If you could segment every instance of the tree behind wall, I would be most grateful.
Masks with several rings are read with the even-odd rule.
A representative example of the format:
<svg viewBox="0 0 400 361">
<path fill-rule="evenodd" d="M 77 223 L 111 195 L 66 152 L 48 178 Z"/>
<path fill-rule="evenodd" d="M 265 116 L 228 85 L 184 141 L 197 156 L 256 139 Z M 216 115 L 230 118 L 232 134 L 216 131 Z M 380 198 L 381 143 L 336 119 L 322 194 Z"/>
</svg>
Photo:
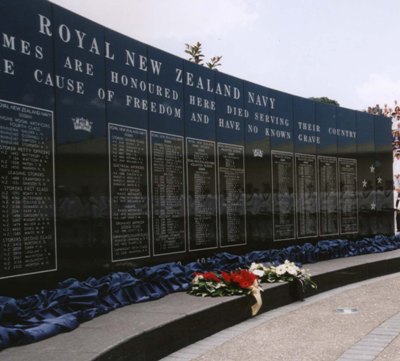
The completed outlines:
<svg viewBox="0 0 400 361">
<path fill-rule="evenodd" d="M 340 105 L 336 100 L 328 98 L 329 97 L 310 97 L 309 99 L 323 103 L 329 104 L 337 106 L 341 106 Z"/>
<path fill-rule="evenodd" d="M 187 44 L 185 44 L 186 48 L 184 52 L 190 55 L 189 61 L 195 62 L 196 64 L 203 65 L 203 60 L 204 56 L 202 52 L 202 45 L 199 41 L 193 45 Z M 211 58 L 209 62 L 206 62 L 206 66 L 210 69 L 212 69 L 216 70 L 216 67 L 221 66 L 220 60 L 222 59 L 222 56 L 215 56 Z"/>
</svg>

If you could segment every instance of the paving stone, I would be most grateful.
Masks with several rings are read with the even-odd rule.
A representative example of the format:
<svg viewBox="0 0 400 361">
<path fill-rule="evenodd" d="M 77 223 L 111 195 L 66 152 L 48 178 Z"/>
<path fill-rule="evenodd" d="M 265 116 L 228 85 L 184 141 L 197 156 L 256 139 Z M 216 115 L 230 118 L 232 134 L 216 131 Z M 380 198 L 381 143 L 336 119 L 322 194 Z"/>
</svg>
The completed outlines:
<svg viewBox="0 0 400 361">
<path fill-rule="evenodd" d="M 353 346 L 352 345 L 351 350 L 359 351 L 374 352 L 380 352 L 385 348 L 380 346 L 363 345 L 359 345 L 357 344 Z"/>
<path fill-rule="evenodd" d="M 376 355 L 371 355 L 365 354 L 346 352 L 344 355 L 345 358 L 349 358 L 353 360 L 365 361 L 374 360 L 374 357 L 375 359 Z M 342 358 L 337 359 L 340 360 L 342 360 Z"/>
<path fill-rule="evenodd" d="M 320 356 L 320 360 L 328 359 L 334 354 L 339 356 L 343 344 L 334 339 L 341 336 L 340 332 L 351 337 L 357 348 L 367 343 L 364 352 L 371 352 L 381 347 L 383 348 L 400 333 L 400 307 L 400 296 L 396 294 L 398 287 L 387 286 L 386 294 L 365 291 L 371 287 L 375 289 L 380 285 L 394 283 L 400 277 L 398 274 L 379 279 L 356 283 L 307 298 L 304 302 L 297 302 L 272 310 L 249 319 L 236 328 L 230 328 L 221 336 L 215 335 L 200 341 L 199 345 L 193 344 L 193 349 L 168 356 L 171 360 L 178 357 L 182 360 L 191 355 L 207 352 L 197 358 L 211 360 L 209 353 L 215 349 L 228 349 L 235 345 L 231 342 L 226 342 L 233 339 L 240 349 L 236 356 L 241 360 L 250 358 L 248 356 L 240 358 L 242 354 L 247 352 L 249 343 L 241 344 L 241 339 L 246 336 L 254 340 L 254 360 L 258 358 L 260 350 L 267 349 L 272 356 L 279 347 L 293 347 L 285 343 L 290 335 L 296 336 L 300 342 L 295 351 L 296 361 L 307 360 L 306 353 L 317 349 L 312 354 Z M 104 352 L 146 335 L 150 339 L 154 331 L 168 335 L 168 329 L 164 326 L 181 322 L 176 339 L 188 338 L 189 332 L 196 331 L 190 323 L 190 319 L 202 320 L 210 312 L 214 311 L 210 325 L 220 317 L 232 317 L 236 310 L 246 304 L 243 297 L 205 298 L 192 297 L 184 293 L 175 293 L 160 300 L 127 306 L 83 324 L 76 330 L 30 345 L 3 350 L 0 354 L 0 359 L 8 361 L 91 361 Z M 307 265 L 314 277 L 320 276 L 336 285 L 341 279 L 344 285 L 349 278 L 353 283 L 361 270 L 365 270 L 363 277 L 370 277 L 368 270 L 369 265 L 389 261 L 393 264 L 400 259 L 400 250 L 391 252 L 339 259 Z M 397 309 L 393 309 L 389 316 L 378 313 L 373 309 L 367 313 L 368 302 L 363 305 L 356 300 L 372 299 L 375 294 L 386 302 L 384 307 L 390 306 L 391 299 L 396 301 Z M 265 346 L 265 340 L 274 339 L 269 325 L 274 324 L 285 325 L 281 320 L 289 320 L 288 329 L 282 333 L 281 338 L 271 346 Z M 357 314 L 344 317 L 333 314 L 334 310 L 344 306 L 357 306 L 361 311 Z M 285 284 L 266 284 L 264 296 L 273 291 L 280 295 L 288 288 Z M 364 324 L 361 335 L 365 335 L 377 327 L 376 331 L 361 341 L 354 333 L 354 328 Z M 332 299 L 339 298 L 342 294 L 354 292 L 355 298 L 345 298 L 339 303 L 334 303 Z M 312 345 L 303 347 L 304 337 L 308 333 L 313 334 Z M 314 325 L 326 326 L 327 337 L 320 332 L 313 333 Z M 320 318 L 313 321 L 314 313 L 321 310 L 322 305 L 327 305 Z M 295 316 L 301 312 L 305 315 L 296 324 L 293 320 Z M 341 330 L 336 334 L 331 332 L 331 327 Z M 330 284 L 320 285 L 329 291 Z M 372 325 L 371 320 L 381 320 Z M 263 299 L 268 303 L 268 296 Z M 352 347 L 350 343 L 344 347 Z M 222 360 L 230 359 L 222 356 Z M 385 322 L 385 316 L 390 319 Z M 327 346 L 329 351 L 324 351 Z"/>
</svg>

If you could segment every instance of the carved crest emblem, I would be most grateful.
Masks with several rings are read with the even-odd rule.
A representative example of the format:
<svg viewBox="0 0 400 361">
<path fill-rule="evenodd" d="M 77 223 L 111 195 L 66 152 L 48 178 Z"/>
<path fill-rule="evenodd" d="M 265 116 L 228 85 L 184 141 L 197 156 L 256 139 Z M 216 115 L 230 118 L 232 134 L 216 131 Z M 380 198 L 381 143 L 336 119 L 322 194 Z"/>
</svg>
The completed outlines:
<svg viewBox="0 0 400 361">
<path fill-rule="evenodd" d="M 260 149 L 253 149 L 253 155 L 254 157 L 258 157 L 262 158 L 263 156 L 263 151 Z"/>
<path fill-rule="evenodd" d="M 76 118 L 72 118 L 72 119 L 74 130 L 81 130 L 89 132 L 93 131 L 92 130 L 92 128 L 93 122 L 91 122 L 87 119 L 82 117 L 78 117 Z"/>
</svg>

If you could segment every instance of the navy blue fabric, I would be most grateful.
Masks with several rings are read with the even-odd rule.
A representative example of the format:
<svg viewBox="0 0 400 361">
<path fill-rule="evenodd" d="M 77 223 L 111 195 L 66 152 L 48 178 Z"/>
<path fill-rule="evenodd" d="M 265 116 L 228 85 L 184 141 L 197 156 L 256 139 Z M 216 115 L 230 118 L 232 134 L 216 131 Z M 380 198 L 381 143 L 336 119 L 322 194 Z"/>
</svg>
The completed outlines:
<svg viewBox="0 0 400 361">
<path fill-rule="evenodd" d="M 385 252 L 400 248 L 400 238 L 396 236 L 384 236 L 380 235 L 372 238 L 366 238 L 356 241 L 352 241 L 340 239 L 319 241 L 316 245 L 309 243 L 282 248 L 250 252 L 244 255 L 236 255 L 225 252 L 218 253 L 199 262 L 191 262 L 184 266 L 173 262 L 150 267 L 137 268 L 127 272 L 114 272 L 100 278 L 91 277 L 83 281 L 75 279 L 68 279 L 60 282 L 58 288 L 51 290 L 43 290 L 38 294 L 17 299 L 0 295 L 0 350 L 12 346 L 36 342 L 60 333 L 73 330 L 81 323 L 125 305 L 157 299 L 174 292 L 184 291 L 188 289 L 195 272 L 230 270 L 241 268 L 247 268 L 252 262 L 280 264 L 287 259 L 302 264 L 343 257 L 348 257 L 365 254 Z"/>
</svg>

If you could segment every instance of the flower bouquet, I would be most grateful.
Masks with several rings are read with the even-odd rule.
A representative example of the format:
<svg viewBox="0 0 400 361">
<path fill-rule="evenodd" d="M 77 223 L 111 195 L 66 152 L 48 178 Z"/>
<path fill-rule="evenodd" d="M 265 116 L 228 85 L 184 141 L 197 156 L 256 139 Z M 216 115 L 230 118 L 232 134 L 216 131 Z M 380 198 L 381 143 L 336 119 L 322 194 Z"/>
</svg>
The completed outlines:
<svg viewBox="0 0 400 361">
<path fill-rule="evenodd" d="M 256 304 L 252 306 L 252 315 L 255 315 L 259 310 L 262 304 L 261 296 L 260 293 L 262 290 L 259 279 L 253 272 L 244 269 L 240 269 L 230 272 L 213 272 L 195 273 L 191 288 L 188 293 L 192 295 L 205 297 L 210 296 L 212 297 L 237 295 L 250 294 L 254 296 L 256 300 Z"/>
<path fill-rule="evenodd" d="M 213 272 L 195 273 L 188 293 L 192 295 L 205 297 L 209 296 L 213 297 L 250 294 L 254 296 L 257 303 L 252 306 L 252 315 L 257 314 L 262 304 L 260 282 L 267 282 L 271 283 L 278 282 L 298 282 L 301 286 L 302 293 L 304 293 L 306 287 L 317 288 L 316 283 L 311 279 L 311 275 L 303 268 L 301 268 L 289 260 L 285 260 L 285 262 L 277 266 L 269 264 L 265 265 L 261 263 L 252 263 L 249 269 L 240 269 L 229 272 Z"/>
<path fill-rule="evenodd" d="M 249 270 L 253 273 L 259 277 L 262 282 L 267 282 L 271 283 L 278 282 L 291 282 L 296 281 L 300 283 L 303 293 L 307 287 L 310 287 L 316 289 L 317 287 L 316 283 L 311 279 L 311 274 L 307 272 L 307 270 L 298 266 L 293 262 L 288 261 L 290 260 L 285 260 L 284 263 L 277 266 L 271 265 L 264 265 L 260 263 L 252 263 Z"/>
</svg>

